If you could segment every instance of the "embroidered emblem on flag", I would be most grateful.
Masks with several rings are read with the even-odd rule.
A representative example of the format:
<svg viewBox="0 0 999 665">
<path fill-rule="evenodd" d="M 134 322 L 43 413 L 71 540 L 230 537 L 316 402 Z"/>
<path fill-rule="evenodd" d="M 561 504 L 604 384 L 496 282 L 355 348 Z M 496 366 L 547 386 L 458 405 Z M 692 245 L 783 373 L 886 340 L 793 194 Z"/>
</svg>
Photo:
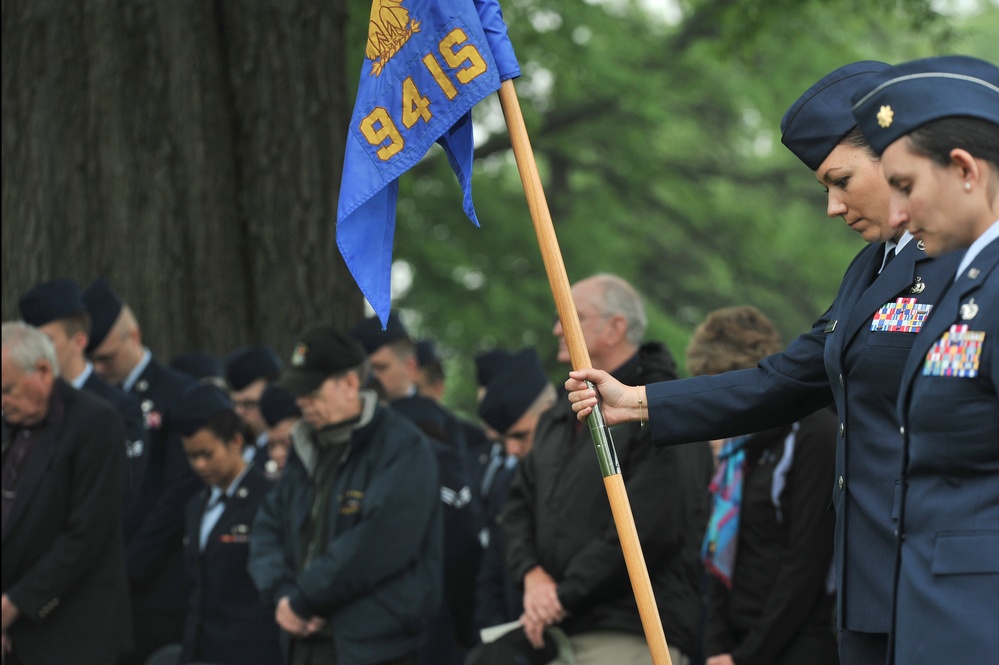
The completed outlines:
<svg viewBox="0 0 999 665">
<path fill-rule="evenodd" d="M 968 325 L 953 325 L 933 346 L 927 354 L 923 370 L 923 376 L 938 376 L 972 378 L 976 377 L 978 373 L 985 332 L 968 330 Z"/>
<path fill-rule="evenodd" d="M 871 332 L 895 332 L 918 333 L 932 308 L 932 304 L 918 303 L 916 298 L 899 298 L 894 302 L 889 302 L 884 304 L 875 315 L 872 321 Z"/>
</svg>

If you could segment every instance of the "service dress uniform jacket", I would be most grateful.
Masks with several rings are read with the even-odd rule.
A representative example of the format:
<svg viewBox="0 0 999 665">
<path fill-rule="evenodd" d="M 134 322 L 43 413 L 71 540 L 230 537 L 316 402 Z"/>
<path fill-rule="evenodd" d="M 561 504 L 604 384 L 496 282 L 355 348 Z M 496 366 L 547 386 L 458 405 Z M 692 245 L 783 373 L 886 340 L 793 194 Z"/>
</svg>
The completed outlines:
<svg viewBox="0 0 999 665">
<path fill-rule="evenodd" d="M 839 419 L 833 501 L 836 511 L 834 558 L 836 565 L 837 622 L 840 629 L 887 634 L 890 629 L 895 520 L 898 508 L 897 487 L 902 451 L 895 405 L 903 366 L 922 321 L 953 277 L 961 257 L 955 254 L 931 260 L 915 241 L 908 242 L 878 276 L 884 253 L 884 244 L 870 245 L 862 250 L 847 269 L 835 301 L 809 332 L 797 337 L 783 352 L 764 358 L 756 368 L 647 386 L 651 432 L 657 446 L 758 432 L 794 422 L 817 409 L 835 403 Z"/>
<path fill-rule="evenodd" d="M 999 240 L 994 240 L 983 250 L 945 293 L 917 339 L 905 368 L 898 406 L 905 435 L 904 499 L 899 531 L 894 627 L 894 662 L 898 665 L 996 662 L 999 646 L 999 418 Z"/>
<path fill-rule="evenodd" d="M 188 570 L 194 582 L 188 611 L 181 664 L 193 661 L 225 665 L 273 665 L 281 662 L 279 630 L 268 604 L 262 601 L 247 571 L 251 528 L 260 502 L 273 485 L 255 465 L 251 465 L 225 504 L 224 510 L 209 534 L 203 551 L 199 544 L 202 519 L 211 493 L 207 487 L 188 502 L 186 513 L 185 557 Z"/>
<path fill-rule="evenodd" d="M 120 417 L 107 403 L 58 379 L 54 386 L 48 415 L 41 427 L 9 429 L 4 422 L 3 453 L 6 458 L 10 435 L 38 437 L 25 463 L 15 499 L 2 531 L 2 587 L 21 614 L 8 630 L 15 654 L 3 662 L 27 665 L 91 665 L 116 663 L 120 654 L 132 644 L 120 525 L 121 481 L 126 458 L 121 443 L 124 437 Z"/>
</svg>

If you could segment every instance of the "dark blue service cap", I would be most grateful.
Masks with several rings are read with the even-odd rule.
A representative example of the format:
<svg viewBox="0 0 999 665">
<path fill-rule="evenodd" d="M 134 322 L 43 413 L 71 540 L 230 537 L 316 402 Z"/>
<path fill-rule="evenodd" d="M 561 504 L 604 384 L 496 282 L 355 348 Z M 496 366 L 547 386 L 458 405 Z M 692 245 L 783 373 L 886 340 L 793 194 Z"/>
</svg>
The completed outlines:
<svg viewBox="0 0 999 665">
<path fill-rule="evenodd" d="M 237 348 L 225 358 L 225 376 L 233 390 L 240 391 L 258 379 L 280 375 L 282 364 L 277 352 L 270 345 L 248 345 Z"/>
<path fill-rule="evenodd" d="M 422 368 L 429 363 L 434 362 L 440 362 L 439 356 L 437 355 L 435 343 L 429 339 L 425 339 L 415 342 L 417 364 Z"/>
<path fill-rule="evenodd" d="M 487 391 L 478 409 L 478 415 L 492 428 L 502 434 L 508 431 L 526 412 L 539 396 L 549 381 L 537 352 L 533 347 L 528 347 L 514 355 L 492 376 L 487 385 Z"/>
<path fill-rule="evenodd" d="M 214 354 L 203 351 L 190 351 L 173 357 L 170 362 L 170 366 L 188 375 L 198 379 L 208 379 L 213 378 L 224 379 L 225 373 L 221 360 Z"/>
<path fill-rule="evenodd" d="M 18 303 L 22 319 L 32 326 L 39 327 L 54 321 L 85 313 L 86 311 L 79 283 L 75 280 L 69 279 L 55 279 L 37 285 L 22 295 Z"/>
<path fill-rule="evenodd" d="M 870 90 L 859 92 L 853 96 L 853 115 L 876 152 L 880 154 L 894 141 L 931 121 L 958 116 L 977 118 L 999 124 L 999 67 L 983 60 L 966 56 L 951 55 L 927 58 L 903 63 L 879 74 Z"/>
<path fill-rule="evenodd" d="M 475 358 L 476 375 L 477 385 L 480 387 L 486 387 L 489 383 L 491 379 L 501 368 L 514 357 L 510 352 L 499 349 L 489 351 L 478 354 Z"/>
<path fill-rule="evenodd" d="M 91 325 L 89 341 L 86 351 L 91 354 L 104 341 L 123 309 L 123 303 L 106 278 L 102 276 L 94 280 L 86 289 L 83 294 L 83 301 L 91 319 Z"/>
<path fill-rule="evenodd" d="M 358 323 L 351 332 L 351 336 L 359 342 L 369 356 L 385 345 L 400 339 L 409 339 L 408 332 L 402 324 L 396 311 L 391 311 L 384 331 L 380 321 L 376 316 L 367 318 Z"/>
<path fill-rule="evenodd" d="M 269 427 L 274 427 L 282 421 L 288 418 L 301 418 L 301 412 L 297 405 L 295 396 L 285 389 L 275 385 L 269 385 L 265 389 L 260 398 L 259 408 L 264 419 Z"/>
<path fill-rule="evenodd" d="M 184 392 L 179 403 L 172 412 L 171 424 L 182 436 L 189 437 L 204 427 L 211 421 L 225 411 L 233 411 L 233 404 L 225 391 L 215 385 L 206 383 L 196 383 Z"/>
<path fill-rule="evenodd" d="M 323 325 L 312 328 L 301 335 L 295 345 L 289 361 L 289 365 L 283 372 L 277 384 L 297 396 L 305 395 L 319 388 L 326 379 L 334 375 L 359 366 L 366 360 L 366 353 L 356 341 L 328 325 Z"/>
<path fill-rule="evenodd" d="M 794 102 L 781 120 L 782 143 L 810 169 L 815 171 L 836 147 L 847 133 L 857 125 L 851 110 L 851 99 L 855 93 L 862 93 L 874 88 L 875 75 L 890 68 L 887 63 L 875 61 L 860 61 L 843 66 L 830 73 L 814 84 Z"/>
</svg>

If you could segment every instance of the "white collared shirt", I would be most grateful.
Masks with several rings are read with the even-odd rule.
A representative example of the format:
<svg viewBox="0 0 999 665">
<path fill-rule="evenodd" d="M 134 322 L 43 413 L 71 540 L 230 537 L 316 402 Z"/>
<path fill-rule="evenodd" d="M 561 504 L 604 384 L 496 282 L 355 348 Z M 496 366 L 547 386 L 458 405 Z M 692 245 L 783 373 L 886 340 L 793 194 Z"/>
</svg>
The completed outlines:
<svg viewBox="0 0 999 665">
<path fill-rule="evenodd" d="M 136 365 L 122 384 L 123 390 L 127 392 L 131 391 L 141 375 L 149 364 L 152 358 L 150 350 L 146 347 L 143 347 L 143 354 L 140 360 Z"/>
<path fill-rule="evenodd" d="M 995 240 L 999 239 L 999 220 L 997 220 L 970 245 L 957 270 L 955 277 L 955 281 L 965 272 L 972 262 L 985 247 Z"/>
<path fill-rule="evenodd" d="M 86 361 L 84 368 L 78 376 L 70 380 L 71 385 L 78 390 L 82 389 L 85 384 L 93 372 L 93 366 L 90 361 Z"/>
<path fill-rule="evenodd" d="M 220 488 L 213 486 L 205 509 L 202 515 L 199 536 L 199 550 L 204 551 L 209 535 L 225 511 L 226 503 L 221 500 L 223 492 Z M 249 469 L 247 464 L 225 491 L 227 501 L 232 498 Z"/>
</svg>

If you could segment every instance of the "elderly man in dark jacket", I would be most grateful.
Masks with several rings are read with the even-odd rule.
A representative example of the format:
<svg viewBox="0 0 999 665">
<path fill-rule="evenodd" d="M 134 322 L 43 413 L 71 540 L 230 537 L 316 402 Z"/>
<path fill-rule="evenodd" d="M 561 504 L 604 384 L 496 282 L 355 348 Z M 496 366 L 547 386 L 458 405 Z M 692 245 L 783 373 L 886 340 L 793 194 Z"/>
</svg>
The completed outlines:
<svg viewBox="0 0 999 665">
<path fill-rule="evenodd" d="M 508 538 L 507 563 L 513 579 L 523 587 L 523 627 L 481 650 L 478 663 L 503 662 L 512 651 L 534 663 L 548 663 L 556 654 L 555 642 L 570 643 L 576 662 L 648 662 L 649 652 L 615 526 L 587 429 L 578 424 L 568 402 L 562 401 L 540 418 L 531 452 L 521 461 L 501 520 Z M 696 648 L 700 580 L 699 549 L 707 514 L 707 485 L 711 471 L 711 455 L 707 443 L 659 450 L 650 444 L 648 429 L 636 423 L 613 429 L 615 445 L 674 664 L 681 665 Z M 593 366 L 604 368 L 629 385 L 676 378 L 675 364 L 664 344 L 641 341 L 647 324 L 641 298 L 626 281 L 611 275 L 595 275 L 576 284 L 572 291 Z M 559 341 L 559 361 L 570 361 L 560 323 L 553 330 Z"/>
<path fill-rule="evenodd" d="M 428 621 L 441 603 L 443 542 L 437 470 L 429 442 L 406 418 L 378 404 L 376 394 L 362 389 L 367 363 L 363 349 L 352 340 L 326 326 L 307 331 L 297 344 L 280 384 L 296 395 L 303 417 L 292 433 L 292 453 L 277 486 L 262 502 L 251 533 L 249 571 L 263 598 L 271 601 L 288 647 L 288 661 L 294 665 L 366 665 L 415 663 Z"/>
</svg>

